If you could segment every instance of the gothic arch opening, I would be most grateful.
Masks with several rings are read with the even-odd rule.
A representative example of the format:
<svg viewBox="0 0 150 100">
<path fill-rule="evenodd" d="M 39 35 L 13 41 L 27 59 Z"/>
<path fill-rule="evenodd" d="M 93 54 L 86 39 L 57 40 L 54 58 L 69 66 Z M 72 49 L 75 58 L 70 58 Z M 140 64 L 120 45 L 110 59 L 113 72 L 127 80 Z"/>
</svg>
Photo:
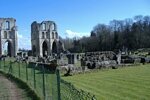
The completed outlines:
<svg viewBox="0 0 150 100">
<path fill-rule="evenodd" d="M 42 37 L 44 40 L 45 36 L 45 33 L 43 31 L 42 33 Z"/>
<path fill-rule="evenodd" d="M 63 45 L 61 41 L 59 41 L 58 44 L 58 51 L 59 53 L 63 52 Z"/>
<path fill-rule="evenodd" d="M 46 57 L 48 54 L 48 46 L 46 41 L 44 41 L 42 45 L 42 49 L 43 57 Z"/>
<path fill-rule="evenodd" d="M 56 36 L 55 36 L 57 40 L 58 38 L 58 33 L 56 31 Z"/>
<path fill-rule="evenodd" d="M 46 23 L 43 23 L 42 26 L 42 30 L 46 30 Z"/>
<path fill-rule="evenodd" d="M 55 40 L 52 45 L 52 53 L 56 53 L 57 55 L 57 45 Z"/>
<path fill-rule="evenodd" d="M 3 50 L 4 54 L 4 55 L 12 57 L 10 56 L 12 56 L 12 51 L 11 53 L 12 47 L 12 45 L 10 41 L 8 39 L 4 44 Z"/>
<path fill-rule="evenodd" d="M 54 39 L 54 32 L 52 32 L 52 39 Z"/>
<path fill-rule="evenodd" d="M 55 27 L 54 22 L 51 26 L 51 30 L 54 31 L 55 29 Z"/>
<path fill-rule="evenodd" d="M 9 30 L 10 28 L 10 22 L 8 21 L 7 20 L 5 24 L 6 30 Z"/>
</svg>

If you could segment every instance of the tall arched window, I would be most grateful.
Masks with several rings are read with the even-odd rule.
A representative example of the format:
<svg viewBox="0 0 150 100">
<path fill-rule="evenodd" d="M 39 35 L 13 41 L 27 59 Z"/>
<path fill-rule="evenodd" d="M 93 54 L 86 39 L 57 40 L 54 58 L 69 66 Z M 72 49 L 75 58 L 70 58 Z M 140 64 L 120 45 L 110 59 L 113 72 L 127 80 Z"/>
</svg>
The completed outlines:
<svg viewBox="0 0 150 100">
<path fill-rule="evenodd" d="M 46 24 L 44 22 L 42 25 L 42 30 L 46 30 Z"/>
<path fill-rule="evenodd" d="M 52 39 L 54 39 L 54 32 L 52 32 Z"/>
<path fill-rule="evenodd" d="M 58 39 L 58 33 L 56 31 L 56 39 Z"/>
<path fill-rule="evenodd" d="M 46 41 L 44 41 L 42 45 L 42 46 L 43 51 L 42 49 L 43 54 L 43 58 L 44 57 L 48 55 L 48 46 Z"/>
<path fill-rule="evenodd" d="M 42 32 L 42 38 L 45 38 L 45 34 L 46 33 Z"/>
<path fill-rule="evenodd" d="M 48 32 L 46 32 L 46 38 L 50 37 L 48 36 Z"/>
<path fill-rule="evenodd" d="M 10 22 L 8 21 L 6 21 L 5 26 L 8 31 L 10 28 Z"/>
<path fill-rule="evenodd" d="M 55 25 L 53 24 L 52 23 L 51 28 L 52 31 L 55 30 Z"/>
</svg>

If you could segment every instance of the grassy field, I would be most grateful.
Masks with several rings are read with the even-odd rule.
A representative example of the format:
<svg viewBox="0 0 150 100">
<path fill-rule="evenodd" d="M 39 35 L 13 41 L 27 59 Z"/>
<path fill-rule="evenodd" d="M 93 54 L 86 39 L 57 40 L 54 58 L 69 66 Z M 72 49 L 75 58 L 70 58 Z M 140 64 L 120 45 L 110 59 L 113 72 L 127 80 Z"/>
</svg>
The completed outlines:
<svg viewBox="0 0 150 100">
<path fill-rule="evenodd" d="M 74 84 L 76 88 L 85 90 L 86 91 L 91 93 L 92 94 L 96 95 L 97 99 L 100 100 L 149 100 L 150 98 L 150 65 L 141 65 L 139 66 L 126 67 L 122 68 L 116 69 L 103 70 L 96 72 L 89 73 L 76 75 L 68 77 L 63 77 L 63 79 Z"/>
</svg>

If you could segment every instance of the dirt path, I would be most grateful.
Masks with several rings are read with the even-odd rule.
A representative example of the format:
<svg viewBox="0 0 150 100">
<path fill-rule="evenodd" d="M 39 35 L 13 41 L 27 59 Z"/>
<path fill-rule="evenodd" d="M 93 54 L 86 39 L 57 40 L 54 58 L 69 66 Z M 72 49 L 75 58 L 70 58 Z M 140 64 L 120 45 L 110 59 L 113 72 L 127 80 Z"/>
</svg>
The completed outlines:
<svg viewBox="0 0 150 100">
<path fill-rule="evenodd" d="M 1 74 L 0 75 L 0 100 L 27 100 L 26 94 L 25 93 L 22 89 L 18 88 L 14 82 L 12 82 L 5 77 Z"/>
</svg>

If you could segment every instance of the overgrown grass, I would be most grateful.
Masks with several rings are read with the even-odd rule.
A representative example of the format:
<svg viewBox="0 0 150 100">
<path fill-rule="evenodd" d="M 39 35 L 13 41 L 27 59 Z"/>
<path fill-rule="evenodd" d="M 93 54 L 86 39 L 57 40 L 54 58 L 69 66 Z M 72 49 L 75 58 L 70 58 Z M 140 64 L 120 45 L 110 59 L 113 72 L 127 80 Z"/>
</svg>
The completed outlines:
<svg viewBox="0 0 150 100">
<path fill-rule="evenodd" d="M 72 83 L 76 88 L 85 90 L 86 91 L 91 93 L 92 94 L 96 95 L 97 99 L 100 100 L 149 100 L 150 96 L 150 65 L 148 64 L 146 65 L 135 66 L 129 67 L 125 67 L 117 69 L 101 70 L 97 72 L 88 73 L 75 75 L 74 76 L 64 77 L 62 78 L 65 80 Z"/>
</svg>

